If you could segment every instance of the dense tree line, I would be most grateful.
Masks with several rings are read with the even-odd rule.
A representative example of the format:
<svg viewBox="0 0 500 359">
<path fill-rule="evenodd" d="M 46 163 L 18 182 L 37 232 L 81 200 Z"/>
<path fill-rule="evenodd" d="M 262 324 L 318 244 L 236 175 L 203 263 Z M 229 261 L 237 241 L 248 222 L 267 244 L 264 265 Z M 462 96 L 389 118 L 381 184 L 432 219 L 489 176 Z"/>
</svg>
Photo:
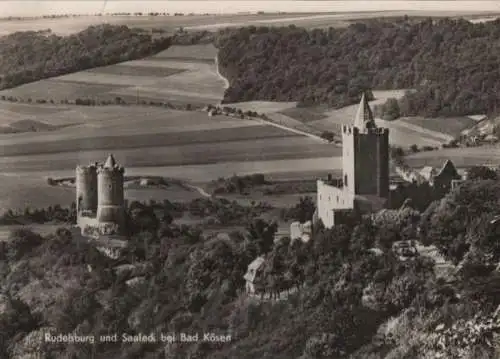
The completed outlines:
<svg viewBox="0 0 500 359">
<path fill-rule="evenodd" d="M 130 204 L 130 220 L 134 230 L 127 249 L 117 260 L 104 257 L 92 243 L 75 240 L 66 229 L 44 238 L 25 230 L 14 231 L 6 242 L 0 242 L 0 282 L 3 292 L 0 296 L 0 334 L 2 358 L 16 358 L 36 354 L 42 357 L 68 357 L 93 353 L 95 358 L 233 358 L 252 359 L 257 357 L 318 359 L 323 358 L 491 358 L 496 350 L 491 344 L 492 327 L 479 314 L 488 317 L 500 303 L 498 296 L 500 278 L 490 263 L 499 260 L 498 233 L 489 224 L 497 202 L 500 187 L 495 180 L 482 180 L 482 175 L 457 189 L 422 213 L 408 204 L 397 210 L 388 210 L 328 229 L 317 226 L 313 238 L 306 243 L 285 238 L 274 242 L 277 225 L 253 217 L 243 231 L 230 233 L 228 238 L 208 237 L 197 227 L 172 223 L 182 209 L 171 203 Z M 51 343 L 42 340 L 45 333 L 72 333 L 83 335 L 98 335 L 153 333 L 232 333 L 229 343 L 149 343 L 97 342 L 93 344 Z M 419 240 L 437 245 L 442 252 L 463 263 L 452 284 L 436 277 L 433 260 L 423 256 L 401 261 L 393 245 L 401 239 Z M 267 287 L 277 290 L 294 285 L 305 284 L 296 294 L 281 302 L 260 302 L 244 297 L 244 274 L 254 257 L 265 254 L 267 259 L 262 267 L 262 279 Z M 453 334 L 475 344 L 460 350 L 462 355 L 436 353 L 440 339 L 437 327 L 453 328 Z M 481 331 L 464 333 L 465 321 L 473 319 Z M 29 292 L 45 285 L 46 296 L 30 296 Z M 304 198 L 296 207 L 309 212 L 310 200 Z M 486 356 L 477 355 L 478 351 L 491 353 Z"/>
<path fill-rule="evenodd" d="M 170 44 L 170 38 L 163 38 L 152 40 L 151 35 L 145 33 L 139 29 L 131 29 L 125 26 L 103 25 L 91 26 L 85 30 L 65 37 L 33 31 L 23 32 L 17 32 L 0 38 L 0 88 L 3 89 L 38 80 L 92 68 L 145 57 L 168 48 Z"/>
<path fill-rule="evenodd" d="M 76 223 L 76 204 L 74 201 L 70 206 L 65 208 L 60 206 L 61 205 L 50 206 L 46 208 L 31 208 L 27 207 L 22 211 L 7 209 L 0 217 L 0 225 L 23 225 L 36 223 L 41 224 L 52 222 L 61 224 L 65 223 L 70 224 Z"/>
<path fill-rule="evenodd" d="M 500 78 L 499 56 L 500 52 L 500 20 L 474 24 L 464 20 L 441 19 L 437 20 L 428 19 L 418 22 L 411 22 L 404 20 L 378 20 L 354 24 L 346 28 L 336 28 L 307 30 L 293 26 L 277 28 L 261 27 L 248 27 L 220 32 L 217 41 L 221 71 L 229 80 L 230 88 L 226 91 L 224 102 L 255 100 L 299 101 L 303 104 L 325 103 L 337 108 L 358 101 L 360 92 L 365 89 L 417 89 L 405 96 L 399 103 L 399 112 L 394 103 L 390 104 L 390 116 L 405 115 L 444 116 L 495 112 L 499 104 Z"/>
</svg>

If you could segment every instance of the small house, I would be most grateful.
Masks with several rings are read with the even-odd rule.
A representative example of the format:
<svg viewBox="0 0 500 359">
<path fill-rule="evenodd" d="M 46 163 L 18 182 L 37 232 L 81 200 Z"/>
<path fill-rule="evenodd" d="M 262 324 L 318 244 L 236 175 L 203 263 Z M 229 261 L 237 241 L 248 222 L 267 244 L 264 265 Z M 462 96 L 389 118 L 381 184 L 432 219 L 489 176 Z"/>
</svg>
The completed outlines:
<svg viewBox="0 0 500 359">
<path fill-rule="evenodd" d="M 246 284 L 245 286 L 247 294 L 256 294 L 260 293 L 264 291 L 264 284 L 262 281 L 262 269 L 265 259 L 263 256 L 258 257 L 248 265 L 247 271 L 244 277 Z"/>
<path fill-rule="evenodd" d="M 447 160 L 442 167 L 439 172 L 434 175 L 433 180 L 433 186 L 439 191 L 443 193 L 447 193 L 451 189 L 453 180 L 461 180 L 462 176 L 458 172 L 452 161 Z"/>
<path fill-rule="evenodd" d="M 310 221 L 303 223 L 296 221 L 291 224 L 290 229 L 290 237 L 292 241 L 298 239 L 302 240 L 303 242 L 307 242 L 311 239 L 312 233 L 312 222 Z"/>
</svg>

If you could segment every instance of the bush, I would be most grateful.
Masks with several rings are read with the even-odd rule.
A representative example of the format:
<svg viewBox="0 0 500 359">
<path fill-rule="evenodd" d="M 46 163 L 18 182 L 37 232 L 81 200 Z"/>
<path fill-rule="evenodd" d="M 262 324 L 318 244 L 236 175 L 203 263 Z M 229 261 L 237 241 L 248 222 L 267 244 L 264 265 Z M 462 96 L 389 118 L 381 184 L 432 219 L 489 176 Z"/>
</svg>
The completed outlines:
<svg viewBox="0 0 500 359">
<path fill-rule="evenodd" d="M 333 132 L 329 131 L 325 131 L 321 133 L 320 137 L 322 137 L 324 139 L 330 141 L 328 142 L 333 142 L 335 138 L 335 136 Z"/>
<path fill-rule="evenodd" d="M 12 231 L 9 237 L 6 250 L 6 256 L 9 261 L 13 261 L 21 259 L 24 256 L 43 243 L 43 238 L 39 235 L 27 229 L 17 229 Z"/>
</svg>

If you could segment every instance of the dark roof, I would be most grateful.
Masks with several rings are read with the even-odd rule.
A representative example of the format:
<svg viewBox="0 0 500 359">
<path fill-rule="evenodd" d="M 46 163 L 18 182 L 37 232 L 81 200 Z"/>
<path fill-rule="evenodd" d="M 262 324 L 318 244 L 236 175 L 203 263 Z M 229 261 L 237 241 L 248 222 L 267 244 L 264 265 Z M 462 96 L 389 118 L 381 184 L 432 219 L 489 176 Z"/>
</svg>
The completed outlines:
<svg viewBox="0 0 500 359">
<path fill-rule="evenodd" d="M 455 166 L 451 160 L 446 160 L 444 164 L 437 174 L 436 173 L 435 177 L 439 177 L 446 173 L 449 174 L 453 174 L 451 175 L 457 179 L 463 178 L 458 173 L 458 172 Z"/>
<path fill-rule="evenodd" d="M 364 130 L 366 128 L 371 126 L 375 127 L 374 117 L 365 94 L 363 92 L 361 99 L 355 118 L 354 122 L 354 126 L 360 130 Z"/>
<path fill-rule="evenodd" d="M 109 154 L 109 155 L 104 165 L 105 168 L 109 168 L 111 169 L 115 167 L 116 166 L 116 162 L 112 154 Z"/>
</svg>

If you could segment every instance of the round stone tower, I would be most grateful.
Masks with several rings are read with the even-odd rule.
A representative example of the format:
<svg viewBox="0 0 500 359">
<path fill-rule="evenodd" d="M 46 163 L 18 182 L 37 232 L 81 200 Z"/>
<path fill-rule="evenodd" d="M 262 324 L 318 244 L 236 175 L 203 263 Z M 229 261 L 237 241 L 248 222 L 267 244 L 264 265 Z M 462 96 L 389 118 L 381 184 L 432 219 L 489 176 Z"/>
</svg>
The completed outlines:
<svg viewBox="0 0 500 359">
<path fill-rule="evenodd" d="M 97 219 L 99 223 L 113 223 L 122 228 L 125 222 L 124 201 L 124 168 L 117 165 L 113 156 L 109 155 L 104 165 L 97 169 L 98 206 L 97 207 Z"/>
<path fill-rule="evenodd" d="M 97 169 L 97 165 L 93 164 L 87 166 L 78 166 L 76 169 L 76 178 L 75 182 L 76 186 L 76 195 L 77 213 L 79 217 L 82 213 L 89 214 L 95 214 L 97 210 L 98 198 Z"/>
</svg>

